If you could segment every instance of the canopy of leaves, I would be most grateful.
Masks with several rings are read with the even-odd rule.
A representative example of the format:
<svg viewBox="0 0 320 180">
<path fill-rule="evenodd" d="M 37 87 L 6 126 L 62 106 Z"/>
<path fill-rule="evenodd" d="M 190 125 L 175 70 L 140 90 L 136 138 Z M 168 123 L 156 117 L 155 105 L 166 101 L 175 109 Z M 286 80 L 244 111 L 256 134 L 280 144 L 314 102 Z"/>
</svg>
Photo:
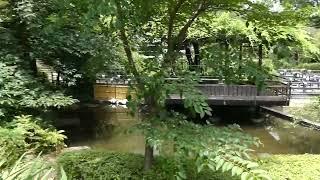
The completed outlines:
<svg viewBox="0 0 320 180">
<path fill-rule="evenodd" d="M 15 115 L 19 115 L 21 113 L 32 113 L 31 109 L 39 109 L 44 110 L 52 107 L 59 108 L 75 103 L 76 101 L 70 97 L 66 97 L 59 91 L 50 90 L 50 86 L 45 86 L 45 83 L 43 79 L 33 77 L 27 72 L 29 71 L 22 70 L 18 63 L 17 64 L 18 59 L 14 56 L 8 54 L 0 57 L 0 111 L 1 117 L 11 117 Z"/>
</svg>

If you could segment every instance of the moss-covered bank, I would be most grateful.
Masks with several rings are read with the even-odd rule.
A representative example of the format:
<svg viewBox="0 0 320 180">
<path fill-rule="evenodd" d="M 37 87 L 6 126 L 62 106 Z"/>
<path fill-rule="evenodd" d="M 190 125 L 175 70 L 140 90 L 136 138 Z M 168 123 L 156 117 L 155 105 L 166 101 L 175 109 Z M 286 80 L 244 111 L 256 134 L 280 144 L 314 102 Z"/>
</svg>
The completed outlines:
<svg viewBox="0 0 320 180">
<path fill-rule="evenodd" d="M 156 157 L 156 165 L 153 170 L 147 173 L 143 173 L 143 156 L 134 154 L 116 153 L 111 152 L 86 150 L 87 151 L 71 152 L 63 154 L 58 158 L 58 163 L 63 166 L 70 179 L 84 179 L 88 180 L 99 179 L 147 179 L 153 180 L 155 179 L 160 180 L 175 179 L 175 173 L 177 170 L 173 160 L 169 158 L 161 157 Z M 276 155 L 269 158 L 261 159 L 260 161 L 264 169 L 268 171 L 274 180 L 311 180 L 320 179 L 320 155 Z M 188 179 L 205 180 L 236 180 L 236 177 L 232 177 L 228 174 L 217 172 L 213 172 L 209 170 L 204 170 L 201 174 L 197 174 L 190 161 L 190 164 L 186 164 L 184 165 L 187 170 Z"/>
<path fill-rule="evenodd" d="M 263 166 L 270 174 L 275 180 L 319 180 L 320 178 L 320 155 L 314 155 L 306 154 L 304 155 L 275 155 L 270 158 L 261 160 Z"/>
</svg>

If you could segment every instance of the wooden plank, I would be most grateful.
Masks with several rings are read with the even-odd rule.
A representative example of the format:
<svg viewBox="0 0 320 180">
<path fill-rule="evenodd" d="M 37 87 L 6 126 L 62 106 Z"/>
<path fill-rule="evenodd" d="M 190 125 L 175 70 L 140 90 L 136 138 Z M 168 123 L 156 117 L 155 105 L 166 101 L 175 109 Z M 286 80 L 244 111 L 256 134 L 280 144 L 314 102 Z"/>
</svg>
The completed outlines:
<svg viewBox="0 0 320 180">
<path fill-rule="evenodd" d="M 229 95 L 228 94 L 228 86 L 223 86 L 223 93 L 221 93 L 225 96 Z"/>
</svg>

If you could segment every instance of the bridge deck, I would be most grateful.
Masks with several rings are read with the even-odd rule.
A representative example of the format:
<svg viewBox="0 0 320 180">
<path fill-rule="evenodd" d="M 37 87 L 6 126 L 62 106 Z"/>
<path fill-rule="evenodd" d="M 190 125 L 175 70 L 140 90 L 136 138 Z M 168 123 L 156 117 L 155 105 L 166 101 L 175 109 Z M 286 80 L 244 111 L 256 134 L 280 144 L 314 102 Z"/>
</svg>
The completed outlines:
<svg viewBox="0 0 320 180">
<path fill-rule="evenodd" d="M 201 84 L 196 86 L 207 98 L 207 102 L 211 105 L 219 105 L 242 106 L 285 106 L 289 104 L 290 96 L 290 90 L 289 86 L 285 85 L 271 85 L 266 87 L 259 91 L 255 85 L 236 85 L 214 84 Z M 125 99 L 128 94 L 128 86 L 122 85 L 115 85 L 99 83 L 94 86 L 95 99 L 100 101 L 104 101 L 112 99 Z M 180 97 L 179 93 L 174 93 L 167 98 L 167 104 L 182 104 L 184 99 Z"/>
</svg>

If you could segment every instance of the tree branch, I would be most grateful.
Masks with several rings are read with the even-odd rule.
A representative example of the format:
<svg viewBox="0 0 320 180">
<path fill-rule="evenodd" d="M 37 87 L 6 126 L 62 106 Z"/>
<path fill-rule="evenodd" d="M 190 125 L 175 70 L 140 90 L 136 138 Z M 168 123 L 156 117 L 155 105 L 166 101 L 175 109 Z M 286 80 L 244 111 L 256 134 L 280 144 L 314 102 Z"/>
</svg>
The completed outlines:
<svg viewBox="0 0 320 180">
<path fill-rule="evenodd" d="M 116 8 L 120 26 L 119 30 L 120 36 L 121 41 L 123 42 L 123 46 L 129 63 L 130 72 L 133 74 L 138 84 L 142 84 L 141 83 L 140 75 L 136 67 L 133 57 L 131 49 L 127 35 L 126 36 L 125 24 L 123 20 L 124 16 L 121 5 L 119 0 L 115 0 Z"/>
<path fill-rule="evenodd" d="M 168 14 L 169 18 L 168 25 L 167 44 L 168 44 L 167 50 L 168 50 L 166 55 L 165 62 L 166 64 L 169 61 L 170 57 L 171 55 L 172 57 L 172 53 L 174 50 L 174 46 L 175 42 L 174 41 L 173 34 L 174 22 L 176 18 L 176 16 L 180 8 L 183 4 L 186 1 L 182 0 L 178 0 L 177 4 L 173 5 L 173 3 L 172 2 L 173 7 L 172 9 L 168 8 Z"/>
<path fill-rule="evenodd" d="M 197 10 L 193 14 L 191 17 L 184 26 L 179 32 L 179 33 L 176 40 L 176 45 L 179 46 L 180 46 L 183 41 L 185 40 L 187 33 L 188 30 L 196 19 L 197 19 L 199 15 L 205 11 L 208 7 L 207 3 L 206 5 L 206 0 L 203 0 L 199 5 Z"/>
</svg>

